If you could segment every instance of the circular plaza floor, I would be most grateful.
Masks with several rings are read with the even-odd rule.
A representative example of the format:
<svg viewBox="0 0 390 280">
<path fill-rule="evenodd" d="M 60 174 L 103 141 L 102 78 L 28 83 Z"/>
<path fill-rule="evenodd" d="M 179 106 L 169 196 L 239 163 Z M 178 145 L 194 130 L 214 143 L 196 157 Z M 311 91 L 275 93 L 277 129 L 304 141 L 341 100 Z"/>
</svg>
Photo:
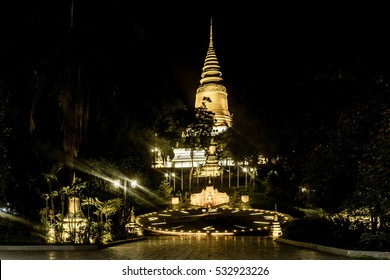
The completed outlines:
<svg viewBox="0 0 390 280">
<path fill-rule="evenodd" d="M 282 223 L 292 218 L 284 213 L 258 209 L 242 209 L 226 207 L 212 208 L 190 208 L 175 210 L 166 210 L 144 214 L 137 217 L 137 224 L 142 228 L 145 233 L 164 235 L 192 235 L 196 234 L 201 235 L 268 235 L 271 225 L 277 213 L 279 223 Z"/>
</svg>

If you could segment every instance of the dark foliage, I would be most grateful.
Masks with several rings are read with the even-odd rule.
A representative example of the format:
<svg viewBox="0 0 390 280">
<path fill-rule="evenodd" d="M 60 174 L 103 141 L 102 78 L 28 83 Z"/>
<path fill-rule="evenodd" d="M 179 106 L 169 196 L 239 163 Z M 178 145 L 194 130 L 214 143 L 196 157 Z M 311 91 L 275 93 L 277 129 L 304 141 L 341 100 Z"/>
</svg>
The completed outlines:
<svg viewBox="0 0 390 280">
<path fill-rule="evenodd" d="M 355 222 L 351 223 L 348 219 L 342 218 L 336 218 L 316 217 L 306 218 L 301 218 L 282 224 L 283 238 L 304 242 L 339 248 L 355 250 L 389 251 L 389 234 L 384 232 L 373 233 L 368 229 L 366 224 Z"/>
<path fill-rule="evenodd" d="M 40 236 L 38 231 L 31 225 L 13 221 L 13 217 L 9 218 L 4 217 L 0 217 L 0 237 L 1 235 L 0 244 L 3 245 L 35 245 L 44 244 L 44 239 Z"/>
</svg>

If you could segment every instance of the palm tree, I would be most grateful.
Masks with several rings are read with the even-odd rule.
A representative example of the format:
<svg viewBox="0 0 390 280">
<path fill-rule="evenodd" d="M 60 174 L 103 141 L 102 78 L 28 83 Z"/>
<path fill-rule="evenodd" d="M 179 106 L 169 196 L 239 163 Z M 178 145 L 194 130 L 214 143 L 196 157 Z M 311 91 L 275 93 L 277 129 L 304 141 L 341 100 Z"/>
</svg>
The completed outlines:
<svg viewBox="0 0 390 280">
<path fill-rule="evenodd" d="M 112 199 L 105 201 L 101 201 L 97 198 L 92 199 L 90 198 L 83 200 L 82 205 L 91 205 L 97 208 L 94 213 L 97 217 L 97 222 L 92 222 L 91 224 L 93 235 L 94 241 L 100 243 L 100 242 L 104 243 L 108 241 L 112 240 L 111 229 L 112 224 L 111 223 L 111 219 L 109 217 L 118 212 L 122 204 L 122 199 L 118 198 Z"/>
<path fill-rule="evenodd" d="M 159 186 L 158 192 L 159 194 L 160 195 L 165 198 L 167 204 L 169 204 L 173 195 L 173 193 L 172 195 L 173 189 L 171 185 L 168 181 L 169 180 L 163 180 Z"/>
<path fill-rule="evenodd" d="M 50 199 L 50 204 L 51 208 L 49 209 L 49 213 L 51 218 L 55 216 L 54 198 L 58 196 L 58 191 L 53 191 L 52 188 L 52 183 L 55 182 L 58 184 L 58 180 L 57 175 L 62 169 L 63 168 L 63 164 L 62 162 L 58 162 L 54 164 L 53 165 L 50 172 L 51 173 L 43 173 L 44 177 L 44 179 L 48 185 L 49 188 L 48 199 Z"/>
</svg>

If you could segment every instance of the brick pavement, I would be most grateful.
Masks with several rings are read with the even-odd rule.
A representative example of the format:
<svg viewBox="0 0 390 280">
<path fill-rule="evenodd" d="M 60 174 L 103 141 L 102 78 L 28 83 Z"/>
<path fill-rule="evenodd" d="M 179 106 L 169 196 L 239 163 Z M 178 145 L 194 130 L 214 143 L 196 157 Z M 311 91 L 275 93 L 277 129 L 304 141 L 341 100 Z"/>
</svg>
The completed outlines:
<svg viewBox="0 0 390 280">
<path fill-rule="evenodd" d="M 0 251 L 0 259 L 5 260 L 254 260 L 258 259 L 273 260 L 335 260 L 346 259 L 346 257 L 339 256 L 297 247 L 276 242 L 271 237 L 257 236 L 151 236 L 144 240 L 128 243 L 118 245 L 96 250 L 45 250 L 25 251 L 21 250 L 15 251 Z"/>
</svg>

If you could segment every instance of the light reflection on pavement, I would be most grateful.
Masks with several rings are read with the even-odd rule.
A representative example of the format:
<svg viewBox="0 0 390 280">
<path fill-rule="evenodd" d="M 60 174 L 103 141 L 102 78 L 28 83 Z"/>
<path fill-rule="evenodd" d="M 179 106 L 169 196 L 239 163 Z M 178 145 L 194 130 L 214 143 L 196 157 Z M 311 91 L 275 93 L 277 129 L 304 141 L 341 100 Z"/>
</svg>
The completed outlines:
<svg viewBox="0 0 390 280">
<path fill-rule="evenodd" d="M 7 250 L 0 251 L 0 259 L 5 260 L 229 260 L 262 260 L 335 260 L 350 259 L 343 256 L 335 255 L 301 248 L 276 242 L 271 237 L 259 236 L 150 236 L 147 239 L 95 250 L 59 250 L 55 251 L 51 250 L 25 251 L 21 250 L 5 251 Z"/>
</svg>

